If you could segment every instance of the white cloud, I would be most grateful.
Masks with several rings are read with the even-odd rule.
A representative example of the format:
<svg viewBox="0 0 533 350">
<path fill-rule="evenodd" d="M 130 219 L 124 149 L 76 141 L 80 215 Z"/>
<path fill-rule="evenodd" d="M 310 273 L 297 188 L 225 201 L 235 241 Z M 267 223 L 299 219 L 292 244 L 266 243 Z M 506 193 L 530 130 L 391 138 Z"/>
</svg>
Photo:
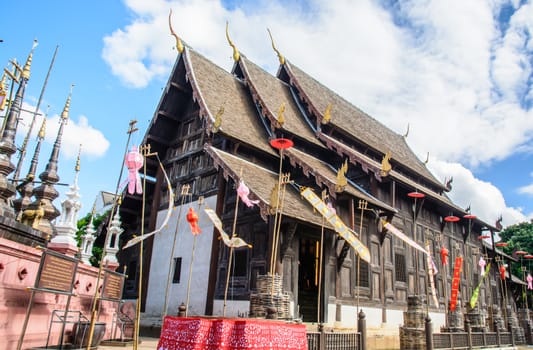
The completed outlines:
<svg viewBox="0 0 533 350">
<path fill-rule="evenodd" d="M 468 169 L 503 159 L 516 152 L 532 152 L 533 109 L 525 110 L 520 103 L 533 100 L 533 93 L 527 81 L 533 70 L 531 54 L 533 43 L 524 33 L 533 33 L 533 4 L 516 1 L 513 6 L 516 10 L 503 34 L 497 20 L 501 7 L 508 4 L 504 1 L 473 0 L 466 2 L 460 0 L 397 2 L 394 10 L 382 8 L 376 1 L 312 1 L 300 6 L 300 2 L 262 1 L 228 10 L 218 1 L 203 0 L 153 1 L 148 5 L 143 0 L 129 0 L 125 2 L 135 16 L 131 24 L 119 29 L 104 39 L 103 57 L 117 76 L 129 86 L 144 87 L 153 79 L 166 79 L 175 59 L 174 40 L 168 33 L 168 10 L 173 8 L 173 29 L 194 48 L 229 71 L 232 64 L 230 48 L 225 39 L 225 22 L 229 21 L 230 33 L 240 52 L 274 74 L 278 64 L 265 28 L 271 28 L 277 46 L 286 58 L 341 95 L 397 132 L 403 134 L 410 123 L 409 143 L 415 152 L 423 157 L 429 151 L 432 159 L 444 160 L 440 169 L 442 175 L 451 176 L 444 171 L 454 171 L 455 187 L 464 186 L 456 201 L 471 199 L 490 223 L 501 213 L 508 222 L 525 219 L 520 208 L 508 208 L 500 191 L 491 184 L 477 180 Z"/>
<path fill-rule="evenodd" d="M 82 144 L 82 155 L 97 158 L 102 157 L 106 152 L 110 144 L 101 131 L 97 130 L 89 124 L 87 117 L 83 116 L 79 116 L 77 121 L 70 118 L 64 127 L 61 142 L 60 154 L 67 159 L 75 159 L 79 153 L 80 144 Z M 55 114 L 47 117 L 45 128 L 45 137 L 44 142 L 51 146 L 55 142 L 59 128 L 59 114 Z M 28 141 L 27 155 L 24 162 L 31 158 L 31 152 L 33 152 L 33 143 L 42 125 L 45 112 L 39 111 L 40 115 L 36 117 L 32 132 Z M 19 122 L 18 133 L 20 140 L 16 140 L 19 147 L 29 130 L 31 123 L 32 114 L 23 111 Z M 23 109 L 27 111 L 34 111 L 36 107 L 23 103 Z"/>
<path fill-rule="evenodd" d="M 489 224 L 494 225 L 498 217 L 502 214 L 504 226 L 520 222 L 526 221 L 527 218 L 520 208 L 508 207 L 500 190 L 490 183 L 475 178 L 471 171 L 458 163 L 443 162 L 437 159 L 433 159 L 427 164 L 431 171 L 440 179 L 453 177 L 452 188 L 448 195 L 456 204 L 464 208 L 471 206 L 472 212 L 482 220 Z"/>
</svg>

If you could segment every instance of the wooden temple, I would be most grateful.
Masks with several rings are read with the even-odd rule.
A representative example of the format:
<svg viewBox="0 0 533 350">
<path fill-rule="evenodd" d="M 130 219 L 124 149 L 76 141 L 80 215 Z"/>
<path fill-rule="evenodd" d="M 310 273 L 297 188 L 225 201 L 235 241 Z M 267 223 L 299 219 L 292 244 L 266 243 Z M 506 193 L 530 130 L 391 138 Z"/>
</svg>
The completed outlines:
<svg viewBox="0 0 533 350">
<path fill-rule="evenodd" d="M 477 310 L 487 318 L 507 307 L 508 296 L 502 288 L 496 266 L 482 282 L 478 262 L 481 257 L 497 266 L 497 259 L 504 259 L 493 243 L 498 228 L 479 219 L 450 200 L 451 181 L 444 183 L 436 179 L 408 145 L 405 136 L 396 133 L 337 94 L 284 57 L 272 44 L 279 60 L 278 72 L 274 76 L 242 55 L 228 36 L 235 61 L 231 72 L 224 70 L 191 48 L 177 44 L 179 53 L 143 142 L 159 155 L 175 193 L 171 219 L 161 232 L 146 240 L 141 258 L 138 245 L 119 252 L 120 263 L 129 267 L 124 297 L 137 297 L 139 278 L 143 279 L 142 305 L 145 317 L 176 314 L 180 304 L 187 303 L 189 315 L 257 316 L 253 303 L 261 279 L 272 272 L 281 278 L 281 291 L 288 301 L 288 315 L 277 315 L 339 328 L 355 327 L 359 309 L 364 309 L 369 328 L 389 325 L 397 331 L 411 296 L 419 296 L 437 328 L 463 326 L 446 316 L 452 287 L 453 264 L 458 256 L 463 258 L 458 301 L 460 313 L 468 313 L 466 305 L 478 283 L 480 288 Z M 146 231 L 155 229 L 167 213 L 169 196 L 162 171 L 155 158 L 147 158 Z M 301 196 L 303 188 L 308 188 L 333 208 L 338 216 L 370 253 L 369 261 L 362 259 L 351 246 L 320 213 Z M 120 209 L 125 239 L 141 232 L 141 196 L 127 195 Z M 227 233 L 240 237 L 253 247 L 234 250 L 230 267 L 230 251 L 219 238 L 219 233 L 203 211 L 212 208 L 220 218 Z M 191 206 L 198 214 L 202 232 L 197 238 L 195 258 L 191 262 L 192 236 L 184 215 Z M 242 180 L 250 189 L 249 197 L 259 202 L 250 208 L 238 201 L 236 190 Z M 292 148 L 272 147 L 276 140 L 289 140 Z M 433 268 L 435 299 L 429 278 L 431 260 L 437 269 Z M 142 257 L 146 274 L 140 277 L 137 267 Z M 429 251 L 430 258 L 410 241 Z M 394 229 L 406 235 L 406 240 L 395 234 Z M 442 264 L 445 251 L 448 264 Z"/>
</svg>

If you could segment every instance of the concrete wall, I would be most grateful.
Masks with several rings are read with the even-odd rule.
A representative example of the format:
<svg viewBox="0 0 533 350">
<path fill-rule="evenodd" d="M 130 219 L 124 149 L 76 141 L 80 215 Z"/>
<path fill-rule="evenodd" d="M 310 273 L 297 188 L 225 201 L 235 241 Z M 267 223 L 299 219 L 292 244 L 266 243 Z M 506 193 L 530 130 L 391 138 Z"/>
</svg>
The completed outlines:
<svg viewBox="0 0 533 350">
<path fill-rule="evenodd" d="M 7 350 L 16 349 L 28 308 L 31 292 L 26 289 L 34 286 L 41 258 L 42 250 L 24 245 L 0 237 L 0 301 L 0 348 Z M 35 292 L 34 299 L 22 348 L 45 346 L 50 329 L 49 345 L 59 345 L 61 323 L 52 323 L 54 310 L 58 310 L 58 314 L 62 315 L 66 307 L 67 296 L 56 294 L 40 292 Z M 92 301 L 95 293 L 98 269 L 79 262 L 74 291 L 76 295 L 71 298 L 69 311 L 78 311 L 89 320 L 90 318 Z M 106 322 L 106 334 L 103 339 L 110 339 L 112 320 L 115 312 L 118 307 L 118 303 L 106 301 L 101 303 L 99 322 Z M 65 340 L 68 340 L 73 324 L 67 322 Z"/>
<path fill-rule="evenodd" d="M 167 298 L 167 315 L 176 315 L 178 307 L 181 303 L 186 303 L 188 285 L 194 238 L 191 232 L 190 226 L 186 219 L 187 210 L 191 207 L 195 210 L 199 217 L 199 225 L 202 232 L 196 238 L 195 250 L 191 276 L 188 316 L 205 314 L 213 232 L 213 225 L 203 210 L 206 206 L 214 210 L 216 203 L 216 195 L 205 199 L 205 203 L 199 209 L 197 202 L 185 204 L 182 208 L 176 206 L 166 227 L 159 233 L 155 235 L 154 239 L 146 304 L 145 317 L 159 317 L 163 314 L 168 277 L 170 272 L 170 281 Z M 174 257 L 182 257 L 180 283 L 172 283 L 173 269 L 173 261 L 171 253 L 176 231 L 176 242 L 174 246 Z M 166 217 L 167 209 L 158 213 L 157 226 Z"/>
</svg>

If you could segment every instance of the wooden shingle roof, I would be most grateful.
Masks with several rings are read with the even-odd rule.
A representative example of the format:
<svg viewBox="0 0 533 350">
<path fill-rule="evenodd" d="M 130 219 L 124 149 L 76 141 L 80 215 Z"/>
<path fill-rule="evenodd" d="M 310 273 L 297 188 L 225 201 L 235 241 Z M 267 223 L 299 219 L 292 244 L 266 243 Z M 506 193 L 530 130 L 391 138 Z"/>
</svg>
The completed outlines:
<svg viewBox="0 0 533 350">
<path fill-rule="evenodd" d="M 284 66 L 285 70 L 289 75 L 291 83 L 295 85 L 313 113 L 321 119 L 328 105 L 332 105 L 330 124 L 350 135 L 362 143 L 384 155 L 390 150 L 392 153 L 392 159 L 422 177 L 427 181 L 444 189 L 444 185 L 438 181 L 412 151 L 406 142 L 404 137 L 396 133 L 375 119 L 365 113 L 340 96 L 317 81 L 296 66 L 286 62 Z"/>
<path fill-rule="evenodd" d="M 271 205 L 270 200 L 272 191 L 274 187 L 278 182 L 278 174 L 246 160 L 235 156 L 209 145 L 205 145 L 205 150 L 213 159 L 214 165 L 223 171 L 223 175 L 225 179 L 232 178 L 234 182 L 238 183 L 242 179 L 250 190 L 250 198 L 260 200 L 261 215 L 266 221 Z M 291 186 L 287 184 L 282 209 L 282 215 L 304 222 L 321 226 L 323 222 L 321 215 L 314 212 L 313 208 L 300 198 L 299 192 Z M 327 224 L 328 228 L 333 228 Z"/>
<path fill-rule="evenodd" d="M 284 122 L 280 129 L 304 139 L 304 140 L 320 147 L 324 148 L 323 144 L 319 141 L 309 125 L 303 119 L 294 99 L 291 94 L 289 85 L 265 71 L 242 55 L 239 64 L 253 95 L 263 107 L 263 113 L 271 120 L 272 125 L 278 121 L 278 112 L 281 106 L 284 105 Z"/>
<path fill-rule="evenodd" d="M 289 158 L 291 165 L 295 166 L 300 166 L 307 177 L 309 172 L 314 176 L 318 186 L 324 185 L 328 187 L 330 195 L 335 193 L 336 173 L 328 164 L 301 151 L 295 148 L 290 148 L 283 153 Z M 344 189 L 344 191 L 354 197 L 365 200 L 373 206 L 395 213 L 397 212 L 397 210 L 385 203 L 365 192 L 348 183 Z"/>
<path fill-rule="evenodd" d="M 228 72 L 219 67 L 191 49 L 186 48 L 183 55 L 187 69 L 187 77 L 193 89 L 193 97 L 200 106 L 201 114 L 208 122 L 208 128 L 212 128 L 217 113 L 222 106 L 224 111 L 221 117 L 221 124 L 218 131 L 235 140 L 239 140 L 250 146 L 272 155 L 277 155 L 269 144 L 267 134 L 260 122 L 254 105 L 245 85 Z"/>
</svg>

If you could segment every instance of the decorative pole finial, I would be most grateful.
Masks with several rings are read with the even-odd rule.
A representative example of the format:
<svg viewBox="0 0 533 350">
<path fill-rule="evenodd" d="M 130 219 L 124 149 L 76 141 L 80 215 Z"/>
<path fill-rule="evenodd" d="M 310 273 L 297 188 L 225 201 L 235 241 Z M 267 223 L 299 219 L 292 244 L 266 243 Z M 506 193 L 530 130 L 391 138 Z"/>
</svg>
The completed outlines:
<svg viewBox="0 0 533 350">
<path fill-rule="evenodd" d="M 278 57 L 280 64 L 283 65 L 285 64 L 285 59 L 283 55 L 280 52 L 275 46 L 272 34 L 271 33 L 270 29 L 267 28 L 267 30 L 269 34 L 270 37 L 273 50 L 275 51 Z"/>
<path fill-rule="evenodd" d="M 69 111 L 71 100 L 72 92 L 74 85 L 75 84 L 71 84 L 71 86 L 70 91 L 63 110 L 61 115 L 61 119 L 65 121 L 68 120 L 69 116 Z"/>
<path fill-rule="evenodd" d="M 235 62 L 238 62 L 240 58 L 240 54 L 234 43 L 232 41 L 229 35 L 229 24 L 230 23 L 226 22 L 226 37 L 230 46 L 233 48 L 233 58 Z"/>
<path fill-rule="evenodd" d="M 75 171 L 78 172 L 80 171 L 80 158 L 81 154 L 82 144 L 79 145 L 79 149 L 78 153 L 75 167 Z"/>
<path fill-rule="evenodd" d="M 23 69 L 22 73 L 22 77 L 27 80 L 29 80 L 30 76 L 30 72 L 32 60 L 33 53 L 38 44 L 38 42 L 35 38 L 33 42 L 32 48 L 29 54 L 26 62 Z"/>
</svg>

